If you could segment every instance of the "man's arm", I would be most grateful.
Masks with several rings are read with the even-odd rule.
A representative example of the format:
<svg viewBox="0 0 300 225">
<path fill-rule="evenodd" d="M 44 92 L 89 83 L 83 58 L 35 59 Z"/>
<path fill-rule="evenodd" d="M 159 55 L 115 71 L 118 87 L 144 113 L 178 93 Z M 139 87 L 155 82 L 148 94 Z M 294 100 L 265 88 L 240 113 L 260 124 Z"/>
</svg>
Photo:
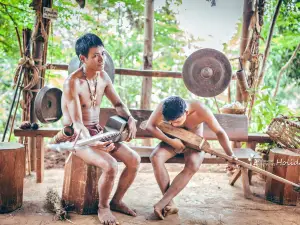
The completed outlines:
<svg viewBox="0 0 300 225">
<path fill-rule="evenodd" d="M 70 116 L 73 123 L 74 131 L 78 134 L 81 129 L 81 133 L 80 138 L 86 138 L 90 137 L 89 131 L 87 129 L 84 125 L 82 119 L 82 112 L 81 110 L 79 97 L 78 90 L 77 85 L 78 87 L 78 79 L 70 78 L 68 78 L 65 82 L 63 86 L 63 93 L 68 110 Z"/>
<path fill-rule="evenodd" d="M 128 141 L 135 138 L 137 129 L 136 126 L 136 122 L 129 110 L 126 106 L 121 100 L 119 96 L 115 90 L 111 81 L 111 80 L 108 75 L 104 72 L 104 76 L 106 81 L 107 81 L 107 85 L 104 91 L 104 93 L 113 105 L 116 110 L 118 115 L 124 118 L 128 119 L 128 126 L 129 130 Z"/>
<path fill-rule="evenodd" d="M 230 146 L 230 142 L 228 137 L 226 133 L 217 120 L 211 111 L 206 107 L 200 103 L 197 103 L 196 107 L 196 112 L 203 120 L 208 126 L 216 135 L 220 144 L 223 148 L 227 155 L 232 156 L 234 156 L 234 154 Z"/>
<path fill-rule="evenodd" d="M 149 118 L 146 125 L 146 130 L 152 134 L 155 137 L 165 142 L 170 145 L 174 148 L 182 151 L 185 147 L 183 143 L 178 139 L 174 139 L 170 138 L 163 133 L 157 126 L 158 123 L 162 121 L 163 118 L 162 113 L 162 107 L 163 103 L 162 101 L 152 113 Z"/>
</svg>

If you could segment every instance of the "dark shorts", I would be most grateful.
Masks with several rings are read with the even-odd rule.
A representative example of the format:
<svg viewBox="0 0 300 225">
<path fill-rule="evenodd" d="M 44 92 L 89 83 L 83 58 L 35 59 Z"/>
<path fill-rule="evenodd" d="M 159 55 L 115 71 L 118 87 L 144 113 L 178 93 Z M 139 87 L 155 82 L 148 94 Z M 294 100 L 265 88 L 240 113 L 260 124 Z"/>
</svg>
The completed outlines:
<svg viewBox="0 0 300 225">
<path fill-rule="evenodd" d="M 77 136 L 77 133 L 75 133 L 73 128 L 72 125 L 70 126 L 66 126 L 60 131 L 51 139 L 50 144 L 56 144 L 69 141 L 69 142 L 73 142 Z M 103 132 L 103 128 L 98 124 L 94 124 L 96 125 L 85 125 L 85 126 L 88 130 L 91 136 L 94 136 L 98 134 Z"/>
</svg>

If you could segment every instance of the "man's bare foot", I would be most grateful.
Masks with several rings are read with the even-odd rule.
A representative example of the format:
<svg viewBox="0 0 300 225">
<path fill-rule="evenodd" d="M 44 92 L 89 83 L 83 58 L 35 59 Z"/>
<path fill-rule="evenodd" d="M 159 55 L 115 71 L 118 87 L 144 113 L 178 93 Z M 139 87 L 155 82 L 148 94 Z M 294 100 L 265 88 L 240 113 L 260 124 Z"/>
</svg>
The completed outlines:
<svg viewBox="0 0 300 225">
<path fill-rule="evenodd" d="M 176 206 L 174 202 L 170 202 L 163 210 L 163 216 L 165 217 L 172 214 L 177 214 L 179 210 Z"/>
<path fill-rule="evenodd" d="M 154 205 L 154 213 L 159 219 L 163 220 L 164 218 L 163 213 L 163 209 L 157 206 L 157 205 L 158 204 Z"/>
<path fill-rule="evenodd" d="M 115 216 L 111 213 L 111 212 L 109 208 L 99 208 L 98 211 L 98 217 L 101 224 L 109 224 L 116 225 L 120 223 L 116 220 Z"/>
<path fill-rule="evenodd" d="M 110 206 L 111 210 L 116 211 L 129 215 L 134 216 L 134 217 L 137 216 L 136 211 L 131 209 L 123 202 L 122 201 L 120 202 L 111 201 L 110 204 Z"/>
</svg>

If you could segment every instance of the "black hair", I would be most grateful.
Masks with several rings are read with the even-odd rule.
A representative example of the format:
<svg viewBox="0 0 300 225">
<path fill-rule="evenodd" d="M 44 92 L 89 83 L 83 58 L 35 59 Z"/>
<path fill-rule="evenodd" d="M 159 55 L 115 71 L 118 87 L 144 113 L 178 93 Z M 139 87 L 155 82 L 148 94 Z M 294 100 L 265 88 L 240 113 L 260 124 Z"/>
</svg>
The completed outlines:
<svg viewBox="0 0 300 225">
<path fill-rule="evenodd" d="M 163 104 L 162 108 L 162 112 L 163 116 L 166 121 L 176 120 L 177 119 L 183 115 L 187 107 L 186 102 L 181 98 L 177 96 L 171 96 L 167 98 L 166 98 Z"/>
<path fill-rule="evenodd" d="M 87 33 L 79 38 L 76 42 L 75 46 L 75 50 L 78 57 L 80 56 L 78 55 L 83 55 L 87 57 L 88 57 L 88 53 L 90 48 L 95 47 L 102 46 L 104 47 L 102 40 L 96 35 L 91 33 Z"/>
</svg>

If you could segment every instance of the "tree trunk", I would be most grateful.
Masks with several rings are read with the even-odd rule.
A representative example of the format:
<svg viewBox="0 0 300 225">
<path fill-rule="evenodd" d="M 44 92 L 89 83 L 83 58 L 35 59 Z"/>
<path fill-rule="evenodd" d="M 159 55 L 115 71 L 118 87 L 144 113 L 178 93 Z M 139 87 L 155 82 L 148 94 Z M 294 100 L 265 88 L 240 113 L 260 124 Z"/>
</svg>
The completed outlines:
<svg viewBox="0 0 300 225">
<path fill-rule="evenodd" d="M 299 51 L 300 47 L 300 42 L 294 51 L 292 55 L 286 64 L 281 68 L 279 73 L 277 79 L 276 89 L 275 89 L 273 97 L 276 97 L 279 87 L 279 84 L 284 71 L 285 71 L 292 62 L 296 56 L 298 51 Z"/>
<path fill-rule="evenodd" d="M 275 24 L 279 13 L 280 7 L 282 3 L 282 0 L 278 0 L 276 8 L 273 16 L 272 21 L 270 28 L 269 33 L 265 50 L 264 55 L 262 66 L 258 80 L 258 82 L 256 86 L 258 88 L 261 84 L 262 83 L 265 71 L 267 59 L 269 54 L 271 41 L 273 34 Z"/>
<path fill-rule="evenodd" d="M 251 19 L 254 12 L 253 9 L 253 4 L 254 4 L 252 0 L 244 0 L 243 17 L 242 35 L 241 39 L 240 50 L 240 54 L 242 67 L 246 70 L 246 64 L 247 60 L 243 57 L 242 57 L 247 46 L 249 42 L 249 36 L 250 38 L 249 32 L 249 28 L 251 23 Z M 239 82 L 237 80 L 236 85 L 236 101 L 242 102 L 243 100 L 240 88 Z"/>
<path fill-rule="evenodd" d="M 152 69 L 153 49 L 153 33 L 154 33 L 153 29 L 154 7 L 154 0 L 145 0 L 145 8 L 144 39 L 144 58 L 143 56 L 144 68 L 146 70 L 150 70 Z M 142 86 L 141 105 L 141 109 L 150 109 L 151 100 L 152 84 L 152 78 L 150 77 L 144 77 L 143 80 Z"/>
<path fill-rule="evenodd" d="M 145 12 L 144 33 L 144 55 L 143 59 L 144 67 L 143 65 L 144 70 L 152 70 L 153 50 L 153 39 L 154 31 L 153 27 L 154 9 L 154 0 L 145 0 Z M 149 109 L 151 108 L 151 104 L 152 82 L 152 77 L 143 77 L 142 87 L 141 98 L 141 109 Z M 144 140 L 143 143 L 146 146 L 151 146 L 151 140 Z"/>
<path fill-rule="evenodd" d="M 18 143 L 12 143 L 2 142 L 0 145 L 0 172 L 1 170 L 0 177 L 0 213 L 5 213 L 13 211 L 22 206 L 23 198 L 24 168 L 25 170 L 25 155 L 24 146 Z"/>
</svg>

